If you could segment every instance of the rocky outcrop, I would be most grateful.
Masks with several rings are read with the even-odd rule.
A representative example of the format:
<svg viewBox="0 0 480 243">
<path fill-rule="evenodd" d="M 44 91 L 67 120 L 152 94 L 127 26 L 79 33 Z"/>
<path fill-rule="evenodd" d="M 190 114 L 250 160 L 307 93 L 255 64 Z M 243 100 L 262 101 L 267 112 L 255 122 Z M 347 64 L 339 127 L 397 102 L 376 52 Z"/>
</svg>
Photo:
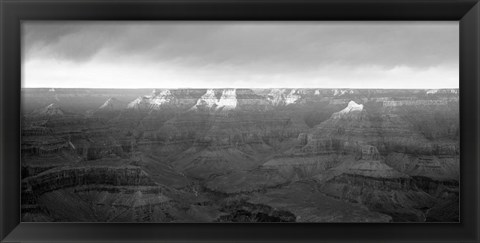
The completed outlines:
<svg viewBox="0 0 480 243">
<path fill-rule="evenodd" d="M 160 111 L 164 109 L 177 109 L 183 111 L 193 106 L 200 95 L 201 90 L 168 90 L 170 89 L 157 90 L 153 90 L 151 95 L 143 95 L 132 101 L 126 106 L 129 111 L 145 112 Z"/>
<path fill-rule="evenodd" d="M 256 94 L 250 89 L 227 89 L 219 90 L 209 89 L 199 98 L 194 106 L 189 109 L 192 111 L 208 112 L 219 111 L 223 112 L 230 111 L 264 111 L 269 109 L 269 104 L 264 97 Z"/>
<path fill-rule="evenodd" d="M 274 106 L 284 106 L 292 104 L 299 102 L 302 97 L 302 96 L 298 90 L 294 89 L 272 89 L 268 95 L 266 97 L 270 104 Z"/>
<path fill-rule="evenodd" d="M 358 177 L 356 176 L 363 177 L 381 179 L 391 179 L 402 182 L 405 180 L 409 179 L 409 176 L 394 169 L 383 163 L 379 160 L 360 160 L 349 168 L 344 174 L 348 176 Z M 393 188 L 393 184 L 386 187 L 392 186 Z M 399 186 L 402 187 L 401 183 Z"/>
<path fill-rule="evenodd" d="M 334 89 L 333 92 L 333 96 L 340 96 L 348 94 L 354 94 L 355 91 L 351 89 Z"/>
<path fill-rule="evenodd" d="M 216 97 L 215 90 L 211 89 L 208 89 L 204 95 L 198 99 L 196 103 L 191 109 L 192 110 L 201 110 L 208 111 L 211 109 L 215 109 L 217 106 L 218 98 Z"/>
<path fill-rule="evenodd" d="M 130 166 L 113 167 L 109 166 L 81 166 L 77 167 L 67 167 L 53 168 L 25 178 L 22 182 L 22 200 L 24 219 L 31 219 L 43 215 L 47 215 L 53 220 L 58 219 L 63 220 L 82 221 L 86 220 L 93 221 L 109 221 L 105 215 L 92 214 L 92 201 L 96 201 L 93 207 L 107 207 L 102 210 L 97 208 L 99 214 L 115 213 L 110 207 L 122 207 L 118 203 L 122 202 L 129 210 L 135 211 L 148 206 L 152 207 L 170 200 L 166 197 L 159 196 L 169 190 L 155 184 L 144 171 L 138 167 Z M 141 196 L 143 192 L 150 196 Z"/>
<path fill-rule="evenodd" d="M 333 154 L 327 155 L 319 155 L 313 156 L 297 155 L 279 156 L 271 159 L 264 163 L 262 167 L 267 169 L 274 170 L 289 182 L 302 180 L 309 179 L 331 168 L 336 166 L 340 160 L 339 156 Z"/>
<path fill-rule="evenodd" d="M 262 204 L 270 206 L 278 210 L 282 210 L 294 214 L 296 218 L 296 222 L 391 222 L 393 218 L 383 213 L 373 212 L 360 204 L 334 198 L 326 195 L 317 189 L 316 185 L 309 180 L 304 182 L 299 182 L 284 186 L 285 187 L 271 189 L 264 193 L 255 193 L 249 196 L 248 201 L 255 204 Z"/>
<path fill-rule="evenodd" d="M 217 104 L 217 109 L 221 109 L 223 111 L 233 110 L 237 108 L 237 101 L 236 90 L 234 89 L 225 89 L 227 90 L 223 90 L 222 95 L 218 101 Z"/>
<path fill-rule="evenodd" d="M 360 161 L 338 175 L 323 184 L 319 185 L 321 191 L 332 197 L 351 202 L 360 203 L 367 206 L 370 210 L 383 213 L 392 216 L 394 221 L 420 221 L 424 216 L 422 210 L 424 208 L 431 208 L 435 203 L 435 199 L 430 195 L 418 189 L 413 179 L 407 175 L 399 172 L 378 161 Z"/>
<path fill-rule="evenodd" d="M 385 157 L 385 163 L 393 167 L 397 170 L 407 174 L 411 176 L 421 176 L 429 178 L 432 180 L 439 181 L 459 180 L 459 158 L 455 156 L 436 156 L 432 155 L 424 156 L 409 155 L 400 153 L 392 153 Z"/>
<path fill-rule="evenodd" d="M 61 116 L 65 115 L 65 112 L 61 109 L 59 105 L 55 103 L 53 103 L 36 112 L 35 113 L 36 116 Z"/>
<path fill-rule="evenodd" d="M 324 173 L 316 177 L 319 183 L 319 190 L 332 197 L 351 202 L 356 202 L 365 205 L 371 210 L 387 214 L 393 217 L 394 221 L 425 221 L 427 217 L 427 210 L 443 203 L 452 201 L 455 195 L 454 188 L 458 188 L 454 181 L 445 181 L 441 182 L 432 180 L 425 177 L 419 177 L 407 174 L 397 170 L 391 167 L 379 160 L 371 160 L 372 156 L 368 153 L 367 157 L 361 157 L 360 160 L 346 161 Z M 362 156 L 366 154 L 362 152 Z"/>
<path fill-rule="evenodd" d="M 380 159 L 380 155 L 377 148 L 373 146 L 369 145 L 363 145 L 365 146 L 361 146 L 361 159 L 369 161 L 367 160 L 377 161 Z"/>
<path fill-rule="evenodd" d="M 22 146 L 22 153 L 25 155 L 47 156 L 52 154 L 56 154 L 62 151 L 67 151 L 73 148 L 70 142 L 64 139 L 50 136 L 44 136 L 38 137 L 33 138 L 32 137 L 26 138 L 25 136 Z"/>
<path fill-rule="evenodd" d="M 355 153 L 357 148 L 363 145 L 372 145 L 378 148 L 381 154 L 386 154 L 394 152 L 398 152 L 412 154 L 422 154 L 426 155 L 433 154 L 440 149 L 447 149 L 449 145 L 445 144 L 441 146 L 433 142 L 426 137 L 404 115 L 386 112 L 375 113 L 369 112 L 362 106 L 351 103 L 345 109 L 333 114 L 331 118 L 318 125 L 307 134 L 307 143 L 298 150 L 307 153 L 318 153 L 324 151 L 334 151 L 338 153 Z M 430 119 L 434 120 L 433 115 Z"/>
<path fill-rule="evenodd" d="M 47 213 L 53 221 L 82 222 L 168 222 L 174 220 L 168 213 L 176 210 L 171 198 L 167 195 L 169 192 L 160 187 L 141 187 L 137 186 L 133 187 L 117 186 L 80 186 L 73 188 L 65 188 L 45 193 L 38 197 L 37 202 L 38 208 Z"/>
<path fill-rule="evenodd" d="M 121 102 L 117 99 L 113 97 L 111 97 L 101 106 L 97 109 L 104 111 L 114 111 L 123 109 L 123 106 Z"/>
<path fill-rule="evenodd" d="M 447 101 L 445 100 L 406 100 L 402 101 L 383 101 L 383 103 L 382 103 L 384 107 L 389 107 L 408 106 L 421 106 L 440 105 L 447 105 Z"/>
<path fill-rule="evenodd" d="M 222 216 L 216 222 L 295 222 L 296 218 L 295 215 L 287 211 L 280 210 L 276 210 L 269 206 L 260 204 L 256 204 L 250 203 L 244 200 L 231 200 L 224 204 L 226 205 L 221 209 L 230 213 Z"/>
<path fill-rule="evenodd" d="M 459 90 L 457 89 L 430 89 L 432 90 L 427 90 L 426 93 L 428 95 L 449 94 L 453 94 L 455 95 L 459 93 Z"/>
<path fill-rule="evenodd" d="M 175 98 L 172 94 L 170 90 L 164 90 L 160 91 L 154 90 L 150 96 L 145 96 L 139 97 L 133 101 L 128 104 L 127 107 L 128 109 L 139 110 L 155 110 L 160 109 L 164 106 L 167 106 L 175 102 Z"/>
<path fill-rule="evenodd" d="M 332 115 L 332 119 L 350 118 L 350 119 L 354 118 L 358 118 L 361 113 L 363 109 L 363 105 L 359 104 L 358 104 L 354 101 L 350 101 L 347 106 L 347 107 L 340 111 L 333 114 Z"/>
<path fill-rule="evenodd" d="M 81 185 L 100 184 L 119 186 L 131 185 L 132 186 L 155 185 L 148 177 L 148 175 L 139 168 L 131 166 L 129 167 L 121 167 L 91 166 L 89 167 L 73 167 L 61 168 L 49 170 L 34 176 L 26 178 L 22 183 L 27 188 L 37 195 L 64 188 L 73 187 Z"/>
</svg>

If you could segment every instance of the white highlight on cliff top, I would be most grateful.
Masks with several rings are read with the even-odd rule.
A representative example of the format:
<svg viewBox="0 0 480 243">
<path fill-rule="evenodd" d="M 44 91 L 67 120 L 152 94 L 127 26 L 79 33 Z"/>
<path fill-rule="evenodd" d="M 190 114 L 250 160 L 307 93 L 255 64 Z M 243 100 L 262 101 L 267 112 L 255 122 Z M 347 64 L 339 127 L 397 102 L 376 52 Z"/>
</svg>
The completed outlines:
<svg viewBox="0 0 480 243">
<path fill-rule="evenodd" d="M 114 102 L 115 104 L 115 99 L 113 98 L 109 98 L 103 105 L 98 108 L 101 109 L 112 109 L 116 108 Z"/>
<path fill-rule="evenodd" d="M 53 103 L 45 107 L 41 112 L 41 114 L 46 115 L 62 115 L 64 114 L 62 110 L 60 108 L 58 104 L 54 103 Z"/>
<path fill-rule="evenodd" d="M 215 95 L 215 91 L 212 89 L 208 89 L 204 95 L 199 99 L 194 107 L 191 108 L 193 109 L 197 109 L 197 106 L 204 106 L 208 108 L 212 108 L 217 103 L 217 99 Z"/>
<path fill-rule="evenodd" d="M 191 109 L 192 110 L 197 110 L 199 107 L 212 108 L 215 106 L 215 109 L 230 110 L 234 110 L 237 106 L 237 102 L 238 104 L 236 93 L 236 89 L 226 89 L 222 91 L 222 96 L 218 99 L 217 99 L 215 94 L 215 90 L 211 89 L 208 89 L 205 94 L 201 97 Z"/>
<path fill-rule="evenodd" d="M 218 107 L 218 109 L 223 108 L 223 110 L 232 110 L 236 108 L 237 106 L 236 90 L 234 89 L 227 89 L 222 92 L 222 96 L 221 97 L 217 103 Z"/>
<path fill-rule="evenodd" d="M 347 107 L 337 113 L 341 114 L 345 114 L 356 111 L 362 111 L 364 106 L 362 104 L 358 104 L 354 101 L 350 101 L 347 106 Z"/>
</svg>

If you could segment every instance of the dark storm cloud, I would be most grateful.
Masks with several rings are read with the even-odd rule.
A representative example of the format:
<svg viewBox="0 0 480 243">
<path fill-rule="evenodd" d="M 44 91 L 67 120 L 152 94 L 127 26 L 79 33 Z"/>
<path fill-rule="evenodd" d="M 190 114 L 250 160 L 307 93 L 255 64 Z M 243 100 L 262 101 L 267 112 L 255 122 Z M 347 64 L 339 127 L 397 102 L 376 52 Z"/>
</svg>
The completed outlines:
<svg viewBox="0 0 480 243">
<path fill-rule="evenodd" d="M 63 60 L 80 61 L 87 61 L 103 48 L 117 36 L 121 33 L 123 27 L 119 25 L 92 23 L 79 23 L 61 22 L 28 22 L 23 25 L 23 51 L 27 58 L 36 57 L 49 57 Z"/>
<path fill-rule="evenodd" d="M 98 22 L 26 22 L 24 26 L 24 49 L 27 59 L 40 58 L 54 58 L 60 61 L 67 61 L 85 63 L 100 54 L 107 61 L 135 58 L 136 61 L 149 63 L 166 62 L 185 67 L 219 66 L 232 66 L 232 68 L 247 68 L 253 70 L 288 70 L 295 71 L 312 70 L 327 65 L 354 67 L 361 65 L 374 65 L 389 69 L 402 65 L 421 69 L 444 64 L 450 65 L 458 63 L 458 23 L 386 22 L 306 22 L 301 23 L 275 22 L 262 23 L 242 22 Z"/>
</svg>

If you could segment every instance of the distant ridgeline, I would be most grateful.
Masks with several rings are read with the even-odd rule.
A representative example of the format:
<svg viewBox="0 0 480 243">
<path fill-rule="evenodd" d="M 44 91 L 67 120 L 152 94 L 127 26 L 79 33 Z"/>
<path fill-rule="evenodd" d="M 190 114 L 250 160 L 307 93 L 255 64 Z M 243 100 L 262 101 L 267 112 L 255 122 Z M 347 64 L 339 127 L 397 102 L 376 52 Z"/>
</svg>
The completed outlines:
<svg viewBox="0 0 480 243">
<path fill-rule="evenodd" d="M 163 107 L 174 106 L 188 110 L 233 110 L 237 108 L 241 109 L 252 105 L 260 106 L 264 109 L 275 107 L 293 105 L 308 102 L 323 102 L 327 101 L 331 104 L 346 104 L 351 100 L 361 103 L 374 102 L 381 102 L 385 107 L 399 106 L 430 105 L 445 105 L 448 101 L 458 99 L 458 89 L 422 90 L 357 89 L 158 89 L 151 91 L 144 89 L 47 89 L 27 88 L 22 90 L 22 107 L 26 114 L 53 104 L 67 110 L 78 113 L 83 113 L 97 109 L 110 110 L 122 109 L 153 110 Z"/>
</svg>

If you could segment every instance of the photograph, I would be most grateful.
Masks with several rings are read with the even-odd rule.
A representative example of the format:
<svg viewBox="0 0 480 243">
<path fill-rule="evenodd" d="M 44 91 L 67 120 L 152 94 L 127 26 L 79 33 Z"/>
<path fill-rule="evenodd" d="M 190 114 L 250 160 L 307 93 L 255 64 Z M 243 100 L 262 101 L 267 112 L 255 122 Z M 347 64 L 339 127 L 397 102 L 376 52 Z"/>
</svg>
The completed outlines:
<svg viewBox="0 0 480 243">
<path fill-rule="evenodd" d="M 65 21 L 23 20 L 21 24 L 21 115 L 21 164 L 21 222 L 203 223 L 460 223 L 460 162 L 459 21 Z"/>
</svg>

